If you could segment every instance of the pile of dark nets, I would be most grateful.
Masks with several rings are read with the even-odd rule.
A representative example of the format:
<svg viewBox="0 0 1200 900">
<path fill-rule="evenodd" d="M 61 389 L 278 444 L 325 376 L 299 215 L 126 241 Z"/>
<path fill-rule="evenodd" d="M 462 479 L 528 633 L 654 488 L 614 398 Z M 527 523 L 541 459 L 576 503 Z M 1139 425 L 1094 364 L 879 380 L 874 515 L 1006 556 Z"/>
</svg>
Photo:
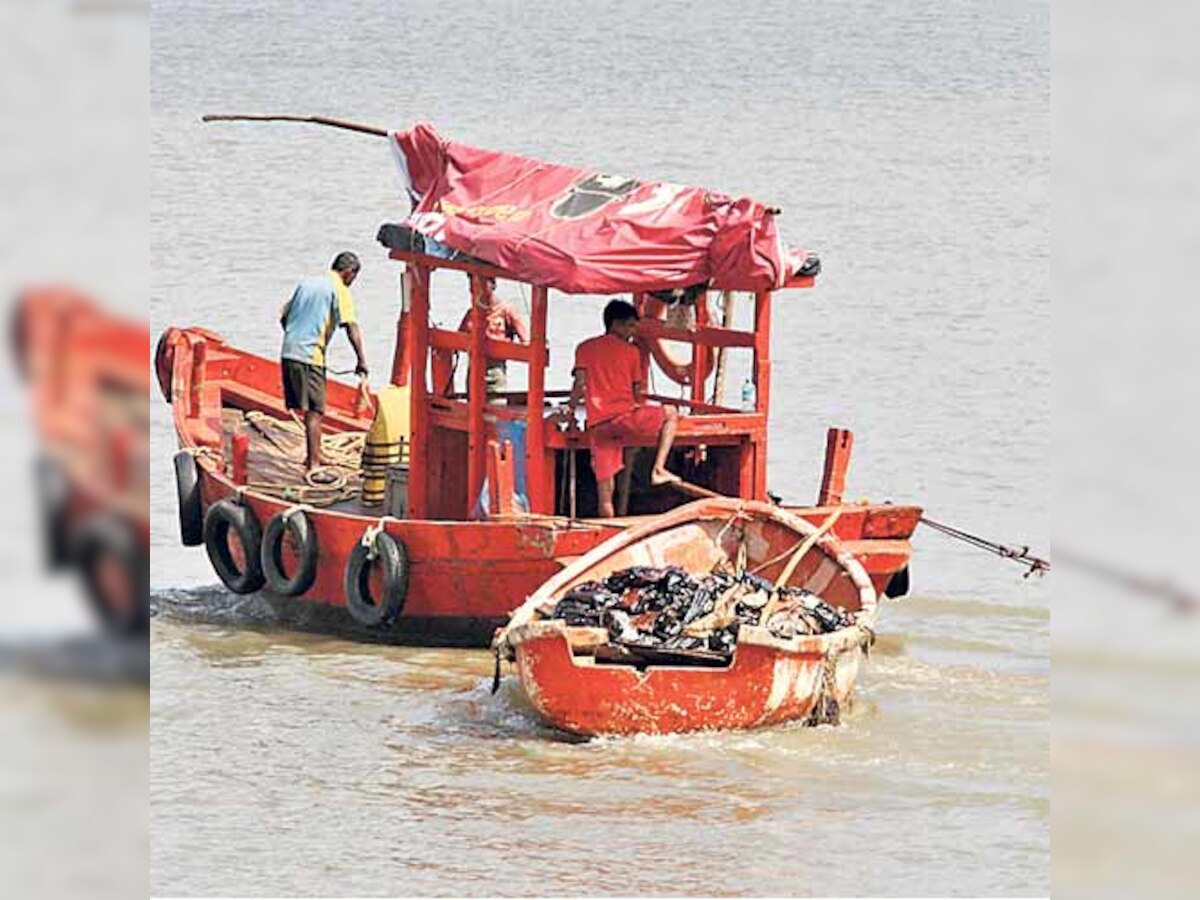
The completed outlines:
<svg viewBox="0 0 1200 900">
<path fill-rule="evenodd" d="M 854 624 L 854 614 L 830 605 L 806 589 L 786 587 L 776 591 L 773 583 L 759 576 L 716 570 L 698 579 L 679 567 L 657 568 L 638 566 L 613 573 L 602 582 L 585 582 L 574 587 L 555 606 L 549 617 L 563 620 L 569 625 L 607 628 L 611 641 L 627 646 L 731 654 L 741 625 L 762 625 L 779 638 L 829 633 Z"/>
</svg>

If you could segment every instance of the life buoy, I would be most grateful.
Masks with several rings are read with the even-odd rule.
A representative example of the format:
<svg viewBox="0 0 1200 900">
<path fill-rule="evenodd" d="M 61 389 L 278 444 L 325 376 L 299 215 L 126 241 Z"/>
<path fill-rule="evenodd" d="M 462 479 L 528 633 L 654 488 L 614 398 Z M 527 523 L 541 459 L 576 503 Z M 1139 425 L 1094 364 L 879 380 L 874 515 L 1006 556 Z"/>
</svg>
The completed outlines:
<svg viewBox="0 0 1200 900">
<path fill-rule="evenodd" d="M 67 532 L 67 520 L 70 497 L 70 487 L 67 477 L 60 464 L 52 458 L 43 456 L 37 460 L 35 472 L 39 507 L 41 518 L 44 559 L 48 568 L 56 570 L 66 567 L 72 561 L 72 551 Z"/>
<path fill-rule="evenodd" d="M 177 492 L 179 525 L 181 541 L 184 546 L 197 546 L 204 542 L 204 521 L 199 484 L 199 470 L 194 455 L 186 451 L 179 451 L 174 458 L 174 463 Z"/>
<path fill-rule="evenodd" d="M 261 549 L 262 566 L 267 585 L 273 592 L 287 596 L 295 596 L 305 593 L 312 585 L 316 576 L 319 549 L 316 532 L 306 513 L 301 508 L 277 513 L 270 521 L 263 535 Z M 290 534 L 298 559 L 298 563 L 292 575 L 288 576 L 284 570 L 283 555 L 284 537 Z"/>
<path fill-rule="evenodd" d="M 72 534 L 73 553 L 85 583 L 87 596 L 95 613 L 103 626 L 110 634 L 121 636 L 144 634 L 149 628 L 149 560 L 135 529 L 127 520 L 111 513 L 99 513 L 81 523 Z"/>
<path fill-rule="evenodd" d="M 712 370 L 712 347 L 701 344 L 692 344 L 693 351 L 690 359 L 685 358 L 668 347 L 668 341 L 661 338 L 649 338 L 645 342 L 655 362 L 668 378 L 680 385 L 690 383 L 695 363 L 698 359 L 705 373 Z M 667 304 L 657 298 L 647 296 L 645 310 L 648 318 L 662 320 L 666 315 Z M 697 310 L 698 324 L 705 324 L 706 316 L 704 304 L 705 300 L 701 297 Z"/>
<path fill-rule="evenodd" d="M 371 628 L 385 627 L 393 622 L 402 612 L 407 597 L 409 577 L 409 559 L 407 549 L 402 541 L 380 530 L 369 544 L 358 543 L 350 554 L 345 571 L 345 590 L 349 612 L 358 623 Z M 382 566 L 382 597 L 374 597 L 371 590 L 371 574 L 374 565 Z"/>
<path fill-rule="evenodd" d="M 260 589 L 265 583 L 261 562 L 262 529 L 252 509 L 248 506 L 229 499 L 222 499 L 209 508 L 204 520 L 204 541 L 211 563 L 224 584 L 234 593 L 247 594 Z M 240 548 L 241 561 L 235 560 L 230 540 L 230 531 L 236 535 Z"/>
</svg>

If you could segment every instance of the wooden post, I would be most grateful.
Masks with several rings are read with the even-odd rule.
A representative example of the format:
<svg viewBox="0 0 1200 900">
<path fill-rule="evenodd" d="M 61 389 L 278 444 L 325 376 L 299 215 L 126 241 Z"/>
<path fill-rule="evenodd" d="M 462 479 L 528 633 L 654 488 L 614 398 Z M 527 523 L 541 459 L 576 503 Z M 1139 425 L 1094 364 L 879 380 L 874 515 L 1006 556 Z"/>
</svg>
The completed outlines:
<svg viewBox="0 0 1200 900">
<path fill-rule="evenodd" d="M 827 440 L 822 483 L 817 502 L 819 506 L 839 505 L 842 501 L 845 488 L 845 480 L 853 445 L 853 435 L 850 430 L 838 428 L 830 428 L 827 433 Z"/>
<path fill-rule="evenodd" d="M 427 382 L 425 377 L 428 353 L 429 269 L 420 265 L 413 265 L 409 271 L 411 279 L 410 347 L 410 455 L 409 516 L 414 519 L 424 518 L 428 512 L 428 479 L 429 475 L 428 454 L 430 438 L 427 411 Z"/>
<path fill-rule="evenodd" d="M 231 477 L 235 484 L 244 485 L 248 479 L 248 468 L 249 436 L 243 429 L 239 428 L 231 434 Z"/>
<path fill-rule="evenodd" d="M 767 500 L 767 423 L 770 401 L 771 364 L 770 360 L 771 290 L 756 291 L 754 363 L 753 367 L 756 397 L 755 412 L 761 419 L 760 425 L 755 428 L 756 436 L 754 442 L 754 486 L 753 499 Z"/>
<path fill-rule="evenodd" d="M 693 334 L 692 351 L 691 384 L 691 401 L 703 403 L 706 398 L 704 388 L 709 371 L 706 365 L 708 354 L 703 353 Z M 709 324 L 708 309 L 708 291 L 704 291 L 697 299 L 696 320 L 697 326 L 704 326 Z"/>
<path fill-rule="evenodd" d="M 726 373 L 728 362 L 728 348 L 723 346 L 716 349 L 716 372 L 711 402 L 716 405 L 724 405 Z M 734 319 L 734 291 L 728 290 L 722 292 L 722 327 L 728 329 L 732 327 Z"/>
<path fill-rule="evenodd" d="M 469 355 L 468 402 L 468 486 L 467 509 L 472 509 L 483 488 L 486 460 L 486 445 L 484 413 L 487 404 L 486 387 L 486 365 L 487 315 L 482 306 L 483 282 L 479 276 L 470 276 L 471 298 L 470 320 L 471 324 L 471 339 Z"/>
<path fill-rule="evenodd" d="M 770 391 L 770 368 L 771 291 L 764 290 L 756 293 L 755 316 L 755 335 L 753 376 L 755 384 L 756 398 L 755 411 L 764 415 L 769 411 Z"/>
<path fill-rule="evenodd" d="M 547 287 L 534 285 L 532 289 L 530 346 L 531 354 L 528 376 L 528 386 L 526 440 L 526 488 L 531 512 L 542 514 L 553 514 L 553 465 L 546 462 L 548 458 L 552 461 L 552 452 L 546 449 L 544 437 L 545 371 L 547 360 L 547 325 L 548 291 Z"/>
<path fill-rule="evenodd" d="M 487 444 L 488 455 L 487 464 L 490 514 L 494 516 L 511 515 L 514 511 L 513 499 L 514 493 L 514 467 L 513 448 L 511 442 L 505 441 L 502 448 L 496 440 L 489 440 Z"/>
<path fill-rule="evenodd" d="M 399 278 L 399 284 L 401 300 L 399 315 L 397 319 L 393 362 L 390 381 L 393 385 L 402 386 L 408 384 L 411 365 L 411 343 L 410 312 L 411 304 L 410 277 L 406 269 L 401 271 Z"/>
<path fill-rule="evenodd" d="M 206 376 L 207 342 L 201 338 L 195 340 L 192 345 L 192 362 L 189 404 L 189 413 L 191 418 L 200 418 L 202 411 L 202 393 Z"/>
</svg>

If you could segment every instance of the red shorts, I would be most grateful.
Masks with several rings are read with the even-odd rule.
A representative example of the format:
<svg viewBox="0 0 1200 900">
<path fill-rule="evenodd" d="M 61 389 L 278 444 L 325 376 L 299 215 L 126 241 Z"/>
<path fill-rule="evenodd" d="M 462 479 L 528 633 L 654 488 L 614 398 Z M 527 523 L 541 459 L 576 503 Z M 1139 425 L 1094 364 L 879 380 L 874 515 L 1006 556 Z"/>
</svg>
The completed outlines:
<svg viewBox="0 0 1200 900">
<path fill-rule="evenodd" d="M 662 428 L 665 418 L 664 406 L 646 405 L 603 422 L 589 430 L 593 470 L 598 482 L 613 476 L 623 468 L 623 451 L 626 446 L 655 443 Z"/>
</svg>

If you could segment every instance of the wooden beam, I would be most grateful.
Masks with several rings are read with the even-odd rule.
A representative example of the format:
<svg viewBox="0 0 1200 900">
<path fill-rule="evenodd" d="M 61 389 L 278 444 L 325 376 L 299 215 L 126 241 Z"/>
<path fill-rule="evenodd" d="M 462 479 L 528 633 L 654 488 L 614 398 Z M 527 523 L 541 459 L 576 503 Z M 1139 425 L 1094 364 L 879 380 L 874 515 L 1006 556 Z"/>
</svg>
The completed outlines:
<svg viewBox="0 0 1200 900">
<path fill-rule="evenodd" d="M 486 458 L 486 444 L 484 411 L 487 404 L 486 387 L 486 373 L 487 365 L 486 348 L 487 310 L 482 306 L 483 283 L 481 278 L 473 275 L 471 279 L 470 346 L 468 381 L 468 486 L 467 509 L 470 510 L 481 493 L 485 476 Z"/>
<path fill-rule="evenodd" d="M 389 251 L 389 259 L 418 264 L 430 272 L 439 269 L 448 269 L 465 272 L 472 275 L 510 280 L 520 280 L 507 271 L 483 262 L 472 262 L 451 260 L 403 250 L 393 249 Z"/>
<path fill-rule="evenodd" d="M 428 492 L 430 431 L 427 404 L 427 384 L 429 313 L 429 270 L 418 264 L 411 264 L 408 269 L 411 280 L 411 326 L 410 417 L 410 459 L 409 514 L 412 519 L 424 518 L 428 511 Z"/>
<path fill-rule="evenodd" d="M 853 435 L 851 431 L 835 427 L 828 430 L 822 483 L 817 502 L 819 506 L 835 506 L 841 503 L 844 494 L 846 474 L 850 462 L 853 445 Z"/>
<path fill-rule="evenodd" d="M 546 447 L 544 414 L 545 396 L 545 371 L 548 353 L 547 340 L 548 289 L 543 286 L 534 286 L 532 290 L 530 350 L 526 438 L 526 486 L 531 512 L 543 514 L 553 514 L 553 487 L 554 467 L 546 461 L 553 459 L 553 451 Z"/>
<path fill-rule="evenodd" d="M 770 349 L 771 309 L 772 292 L 768 290 L 761 290 L 756 293 L 754 370 L 756 401 L 755 411 L 763 417 L 764 427 L 761 437 L 754 441 L 754 477 L 752 498 L 765 501 L 767 497 L 767 441 L 765 423 L 770 406 L 771 372 Z"/>
<path fill-rule="evenodd" d="M 670 327 L 663 322 L 655 319 L 643 317 L 639 323 L 638 330 L 640 336 L 691 343 L 697 343 L 715 347 L 755 347 L 756 337 L 754 333 L 709 326 L 697 326 L 695 331 Z"/>
</svg>

